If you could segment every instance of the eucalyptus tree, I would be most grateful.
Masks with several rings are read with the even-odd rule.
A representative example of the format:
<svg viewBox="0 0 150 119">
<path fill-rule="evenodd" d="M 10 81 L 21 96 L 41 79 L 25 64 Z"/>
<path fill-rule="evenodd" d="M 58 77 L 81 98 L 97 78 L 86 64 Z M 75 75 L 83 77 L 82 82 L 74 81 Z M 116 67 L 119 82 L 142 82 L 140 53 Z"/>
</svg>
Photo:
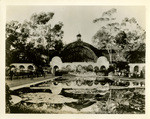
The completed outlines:
<svg viewBox="0 0 150 119">
<path fill-rule="evenodd" d="M 133 55 L 132 51 L 138 51 L 142 49 L 143 52 L 145 49 L 145 37 L 146 33 L 144 29 L 140 26 L 134 17 L 132 18 L 125 17 L 121 22 L 118 22 L 117 17 L 116 19 L 115 14 L 117 14 L 117 9 L 113 8 L 103 13 L 102 14 L 100 18 L 98 18 L 94 19 L 93 22 L 98 24 L 100 27 L 99 29 L 93 37 L 93 41 L 97 48 L 101 49 L 105 49 L 108 51 L 109 55 L 110 62 L 112 62 L 112 50 L 114 50 L 116 52 L 115 61 L 126 61 L 126 60 L 130 62 L 131 61 L 133 57 L 132 55 Z M 137 57 L 141 56 L 145 56 L 144 55 L 133 54 L 135 55 L 137 55 Z M 137 59 L 138 61 L 138 58 Z"/>
<path fill-rule="evenodd" d="M 95 23 L 99 23 L 100 27 L 100 28 L 94 36 L 93 38 L 95 39 L 93 41 L 99 49 L 106 49 L 108 51 L 109 55 L 110 62 L 112 62 L 112 49 L 113 51 L 116 47 L 115 46 L 115 37 L 119 30 L 119 24 L 120 23 L 116 22 L 116 18 L 114 16 L 115 13 L 116 15 L 117 9 L 113 8 L 109 10 L 105 12 L 104 11 L 100 18 L 97 18 L 92 21 Z"/>
</svg>

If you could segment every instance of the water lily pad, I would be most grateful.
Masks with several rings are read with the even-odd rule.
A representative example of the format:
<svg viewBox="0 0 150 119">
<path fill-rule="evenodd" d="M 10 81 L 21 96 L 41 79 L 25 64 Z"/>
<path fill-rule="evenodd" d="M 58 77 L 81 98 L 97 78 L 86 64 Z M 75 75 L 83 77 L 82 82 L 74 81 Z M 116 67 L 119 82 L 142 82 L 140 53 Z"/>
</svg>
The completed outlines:
<svg viewBox="0 0 150 119">
<path fill-rule="evenodd" d="M 11 96 L 12 99 L 11 100 L 12 104 L 16 104 L 20 102 L 20 101 L 23 99 L 18 96 L 12 95 Z"/>
<path fill-rule="evenodd" d="M 55 103 L 59 104 L 60 103 L 73 102 L 78 101 L 76 99 L 65 97 L 61 95 L 57 95 L 48 93 L 33 93 L 31 94 L 32 93 L 26 94 L 23 96 L 23 97 L 27 99 L 27 98 L 31 99 L 24 102 L 37 103 Z"/>
</svg>

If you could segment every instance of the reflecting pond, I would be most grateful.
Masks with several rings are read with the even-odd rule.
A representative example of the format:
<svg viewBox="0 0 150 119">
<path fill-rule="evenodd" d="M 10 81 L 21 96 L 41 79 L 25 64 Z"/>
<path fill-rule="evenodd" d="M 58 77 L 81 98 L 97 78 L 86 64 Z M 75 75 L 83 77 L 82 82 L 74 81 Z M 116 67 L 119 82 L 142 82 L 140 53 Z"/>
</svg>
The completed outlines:
<svg viewBox="0 0 150 119">
<path fill-rule="evenodd" d="M 68 78 L 61 77 L 51 81 L 47 82 L 33 86 L 29 89 L 23 89 L 19 91 L 18 92 L 18 96 L 22 97 L 22 101 L 18 104 L 13 106 L 12 109 L 12 113 L 20 113 L 20 109 L 22 114 L 23 113 L 55 113 L 59 114 L 66 113 L 73 114 L 71 113 L 80 114 L 134 114 L 134 113 L 138 114 L 145 113 L 145 90 L 144 88 L 140 88 L 114 89 L 110 89 L 110 86 L 113 86 L 114 82 L 114 81 L 107 78 L 97 78 L 96 81 L 93 77 L 91 78 L 80 78 L 75 77 L 73 78 L 68 80 Z M 58 92 L 52 91 L 53 88 L 59 90 Z M 14 109 L 18 107 L 18 110 Z"/>
</svg>

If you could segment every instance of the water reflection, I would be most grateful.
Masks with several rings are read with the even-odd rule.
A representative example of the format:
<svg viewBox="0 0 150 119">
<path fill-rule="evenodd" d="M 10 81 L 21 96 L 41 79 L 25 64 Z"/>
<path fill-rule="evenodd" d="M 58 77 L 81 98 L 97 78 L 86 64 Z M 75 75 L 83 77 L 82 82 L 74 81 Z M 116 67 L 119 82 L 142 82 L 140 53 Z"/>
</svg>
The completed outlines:
<svg viewBox="0 0 150 119">
<path fill-rule="evenodd" d="M 53 88 L 58 91 L 58 89 L 60 89 L 60 93 L 59 94 L 55 93 L 52 93 L 55 91 L 47 92 L 42 91 L 40 92 L 35 92 L 32 90 L 34 92 L 27 93 L 23 93 L 20 95 L 23 99 L 22 103 L 24 106 L 32 108 L 34 110 L 45 110 L 48 112 L 67 113 L 104 113 L 134 113 L 133 110 L 134 108 L 139 113 L 143 113 L 145 110 L 145 105 L 144 101 L 145 97 L 143 91 L 144 93 L 144 89 L 139 89 L 137 92 L 137 89 L 132 89 L 112 90 L 108 89 L 113 81 L 107 78 L 96 77 L 93 81 L 93 76 L 90 81 L 90 78 L 86 78 L 78 77 L 68 80 L 68 78 L 64 78 L 60 77 L 62 78 L 58 78 L 53 81 L 48 82 L 38 85 L 36 85 L 37 88 L 44 87 L 51 87 L 48 89 L 52 89 L 52 84 L 55 84 Z M 128 93 L 129 95 L 130 93 L 130 98 L 126 98 Z M 138 99 L 138 103 L 135 101 Z M 138 95 L 140 98 L 137 98 Z"/>
<path fill-rule="evenodd" d="M 78 110 L 79 111 L 84 108 L 88 107 L 94 104 L 96 101 L 84 100 L 78 100 L 77 102 L 65 103 L 65 105 L 66 105 L 73 108 Z"/>
</svg>

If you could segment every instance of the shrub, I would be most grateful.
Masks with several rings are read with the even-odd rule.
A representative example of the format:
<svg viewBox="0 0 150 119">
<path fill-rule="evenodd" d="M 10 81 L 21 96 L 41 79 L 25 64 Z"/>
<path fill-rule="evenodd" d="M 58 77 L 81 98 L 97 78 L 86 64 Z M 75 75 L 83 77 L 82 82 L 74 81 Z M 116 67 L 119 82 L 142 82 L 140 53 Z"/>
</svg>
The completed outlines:
<svg viewBox="0 0 150 119">
<path fill-rule="evenodd" d="M 109 72 L 107 73 L 111 72 L 114 72 L 115 68 L 111 65 L 110 65 L 107 71 Z"/>
<path fill-rule="evenodd" d="M 9 86 L 6 84 L 6 113 L 10 113 L 11 101 L 10 103 L 11 98 Z"/>
</svg>

